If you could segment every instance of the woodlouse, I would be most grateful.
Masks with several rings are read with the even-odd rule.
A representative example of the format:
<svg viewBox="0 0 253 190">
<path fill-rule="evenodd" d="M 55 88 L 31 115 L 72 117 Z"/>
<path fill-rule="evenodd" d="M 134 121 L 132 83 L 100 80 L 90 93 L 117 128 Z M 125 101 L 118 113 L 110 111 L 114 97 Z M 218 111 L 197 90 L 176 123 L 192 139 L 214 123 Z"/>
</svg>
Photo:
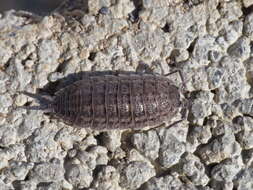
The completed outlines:
<svg viewBox="0 0 253 190">
<path fill-rule="evenodd" d="M 79 127 L 85 127 L 97 130 L 134 128 L 132 129 L 142 128 L 148 126 L 157 126 L 167 120 L 171 120 L 181 108 L 182 104 L 180 100 L 180 91 L 169 79 L 164 76 L 152 74 L 145 74 L 137 73 L 127 75 L 114 71 L 109 74 L 111 75 L 97 76 L 87 76 L 61 89 L 54 94 L 54 96 L 45 96 L 33 94 L 26 92 L 22 93 L 38 100 L 41 106 L 24 107 L 27 109 L 36 110 L 43 110 L 52 113 L 64 121 L 71 125 Z"/>
</svg>

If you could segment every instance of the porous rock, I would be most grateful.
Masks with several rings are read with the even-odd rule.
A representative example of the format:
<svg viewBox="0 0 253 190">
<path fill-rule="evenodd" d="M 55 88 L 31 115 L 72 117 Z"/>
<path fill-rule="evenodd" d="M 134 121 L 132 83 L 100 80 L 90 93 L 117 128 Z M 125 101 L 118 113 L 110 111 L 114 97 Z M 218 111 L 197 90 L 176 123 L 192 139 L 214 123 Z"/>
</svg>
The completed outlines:
<svg viewBox="0 0 253 190">
<path fill-rule="evenodd" d="M 149 180 L 149 179 L 155 175 L 155 171 L 153 167 L 150 167 L 147 163 L 139 161 L 134 161 L 129 163 L 128 163 L 122 171 L 120 179 L 120 186 L 129 189 L 135 189 L 139 188 L 142 184 Z"/>
</svg>

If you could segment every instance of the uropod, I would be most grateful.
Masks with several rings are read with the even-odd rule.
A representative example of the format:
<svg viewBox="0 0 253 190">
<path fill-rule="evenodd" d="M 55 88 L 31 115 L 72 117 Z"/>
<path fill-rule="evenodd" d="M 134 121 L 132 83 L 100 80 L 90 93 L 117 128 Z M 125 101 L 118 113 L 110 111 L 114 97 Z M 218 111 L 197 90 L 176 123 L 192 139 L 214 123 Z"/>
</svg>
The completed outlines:
<svg viewBox="0 0 253 190">
<path fill-rule="evenodd" d="M 136 72 L 128 74 L 117 71 L 111 71 L 109 74 L 97 76 L 86 76 L 81 79 L 74 82 L 57 91 L 53 96 L 45 96 L 37 94 L 33 94 L 28 92 L 22 92 L 22 93 L 35 99 L 39 102 L 39 106 L 23 106 L 21 107 L 30 110 L 42 110 L 51 113 L 73 127 L 79 127 L 90 128 L 94 130 L 127 129 L 138 129 L 150 126 L 157 126 L 161 124 L 165 121 L 172 120 L 185 106 L 184 102 L 180 97 L 180 89 L 172 83 L 173 82 L 164 75 L 140 73 Z"/>
</svg>

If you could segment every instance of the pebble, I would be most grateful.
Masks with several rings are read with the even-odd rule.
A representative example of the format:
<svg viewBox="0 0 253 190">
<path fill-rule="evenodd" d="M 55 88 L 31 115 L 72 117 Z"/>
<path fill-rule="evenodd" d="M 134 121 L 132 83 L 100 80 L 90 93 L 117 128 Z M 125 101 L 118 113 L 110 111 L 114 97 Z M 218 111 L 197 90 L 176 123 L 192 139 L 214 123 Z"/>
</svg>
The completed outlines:
<svg viewBox="0 0 253 190">
<path fill-rule="evenodd" d="M 188 130 L 188 127 L 185 127 L 182 122 L 168 128 L 167 129 L 161 128 L 159 132 L 158 132 L 161 143 L 159 151 L 159 160 L 160 164 L 164 167 L 169 168 L 174 165 L 178 162 L 185 151 L 186 149 L 186 138 Z"/>
<path fill-rule="evenodd" d="M 129 163 L 128 163 L 122 171 L 121 173 L 120 180 L 120 186 L 129 189 L 135 189 L 139 188 L 142 184 L 149 180 L 151 177 L 155 176 L 155 169 L 146 163 L 144 162 L 138 161 L 134 161 Z"/>
<path fill-rule="evenodd" d="M 113 190 L 119 190 L 123 189 L 119 186 L 119 180 L 120 176 L 118 172 L 114 167 L 110 166 L 102 166 L 99 172 L 98 172 L 95 184 L 93 185 L 94 189 L 100 190 L 104 190 L 108 189 Z"/>
<path fill-rule="evenodd" d="M 250 42 L 248 38 L 243 38 L 243 37 L 239 39 L 233 44 L 228 48 L 228 54 L 232 57 L 237 58 L 241 58 L 243 60 L 247 60 L 245 59 L 249 58 L 250 54 Z"/>
<path fill-rule="evenodd" d="M 231 130 L 228 126 L 225 129 L 225 133 L 222 135 L 215 138 L 211 141 L 209 142 L 198 150 L 198 154 L 205 164 L 208 164 L 220 162 L 225 159 L 240 155 L 241 151 L 241 147 L 238 142 L 235 141 L 235 137 L 232 132 L 232 128 Z"/>
<path fill-rule="evenodd" d="M 153 159 L 151 160 L 155 160 L 158 156 L 160 145 L 159 137 L 158 136 L 156 131 L 155 130 L 151 130 L 146 133 L 136 133 L 132 136 L 131 140 L 135 148 L 145 155 L 147 157 Z"/>
<path fill-rule="evenodd" d="M 194 185 L 199 186 L 205 186 L 207 185 L 209 181 L 209 177 L 206 174 L 206 170 L 204 166 L 205 165 L 201 163 L 200 159 L 193 154 L 189 153 L 187 153 L 182 159 L 180 163 L 182 169 L 181 173 L 191 180 Z"/>
</svg>

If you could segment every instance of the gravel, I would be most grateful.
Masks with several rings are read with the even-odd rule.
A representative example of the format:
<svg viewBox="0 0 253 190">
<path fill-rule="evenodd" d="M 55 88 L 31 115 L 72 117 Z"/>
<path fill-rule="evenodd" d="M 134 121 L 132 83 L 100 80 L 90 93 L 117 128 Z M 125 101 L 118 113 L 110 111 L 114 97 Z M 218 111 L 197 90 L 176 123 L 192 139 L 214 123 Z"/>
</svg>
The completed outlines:
<svg viewBox="0 0 253 190">
<path fill-rule="evenodd" d="M 67 2 L 56 12 L 42 16 L 11 10 L 0 15 L 0 190 L 58 190 L 62 189 L 75 190 L 81 189 L 98 190 L 133 190 L 137 189 L 158 190 L 180 189 L 185 190 L 205 190 L 224 189 L 253 190 L 253 87 L 253 50 L 252 46 L 253 34 L 253 15 L 251 10 L 253 4 L 251 0 L 232 1 L 174 0 L 169 1 L 159 0 L 155 2 L 150 0 L 135 1 L 127 0 L 88 0 L 86 4 L 82 1 Z M 80 129 L 74 128 L 40 111 L 28 111 L 17 107 L 37 104 L 34 100 L 19 93 L 21 91 L 52 93 L 62 85 L 70 74 L 87 71 L 119 70 L 134 71 L 144 62 L 159 74 L 168 73 L 176 69 L 182 71 L 183 81 L 171 76 L 177 86 L 184 86 L 185 96 L 190 102 L 187 117 L 177 124 L 172 123 L 181 119 L 181 115 L 173 118 L 173 122 L 151 128 L 132 130 L 94 131 L 84 128 Z"/>
</svg>

